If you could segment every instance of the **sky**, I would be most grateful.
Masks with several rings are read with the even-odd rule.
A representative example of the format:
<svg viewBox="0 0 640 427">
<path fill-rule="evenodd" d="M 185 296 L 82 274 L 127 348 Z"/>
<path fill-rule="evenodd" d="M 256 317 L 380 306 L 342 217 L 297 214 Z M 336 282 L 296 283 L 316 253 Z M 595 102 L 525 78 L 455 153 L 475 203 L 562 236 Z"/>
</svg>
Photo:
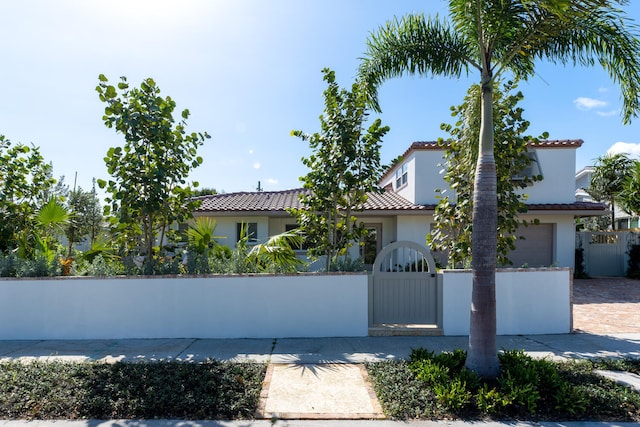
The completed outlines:
<svg viewBox="0 0 640 427">
<path fill-rule="evenodd" d="M 323 110 L 322 68 L 332 68 L 341 87 L 351 87 L 369 35 L 393 17 L 415 12 L 446 17 L 446 2 L 434 0 L 25 0 L 0 2 L 0 59 L 0 132 L 13 142 L 38 146 L 47 162 L 52 162 L 54 177 L 64 176 L 66 184 L 89 190 L 93 179 L 109 179 L 103 158 L 110 147 L 125 145 L 123 136 L 103 124 L 104 106 L 95 90 L 101 73 L 115 85 L 123 75 L 133 87 L 148 77 L 153 78 L 163 93 L 177 102 L 176 119 L 182 109 L 190 109 L 187 132 L 208 132 L 211 136 L 199 150 L 205 162 L 189 176 L 201 186 L 227 192 L 263 190 L 281 190 L 301 187 L 299 178 L 308 172 L 300 160 L 311 153 L 307 143 L 289 134 L 294 128 L 311 134 L 320 130 L 319 118 Z M 626 152 L 640 159 L 640 117 L 628 125 L 622 125 L 620 91 L 601 67 L 577 68 L 539 62 L 535 76 L 518 86 L 524 95 L 524 117 L 531 122 L 530 135 L 549 132 L 549 139 L 584 139 L 584 145 L 577 151 L 576 170 L 588 165 L 609 151 Z M 461 104 L 468 87 L 479 79 L 475 73 L 458 79 L 405 77 L 389 80 L 380 87 L 381 114 L 370 114 L 392 128 L 382 141 L 381 158 L 385 164 L 404 152 L 413 141 L 428 141 L 447 136 L 440 128 L 440 123 L 454 123 L 449 107 Z M 640 22 L 640 1 L 625 8 L 629 17 Z"/>
</svg>

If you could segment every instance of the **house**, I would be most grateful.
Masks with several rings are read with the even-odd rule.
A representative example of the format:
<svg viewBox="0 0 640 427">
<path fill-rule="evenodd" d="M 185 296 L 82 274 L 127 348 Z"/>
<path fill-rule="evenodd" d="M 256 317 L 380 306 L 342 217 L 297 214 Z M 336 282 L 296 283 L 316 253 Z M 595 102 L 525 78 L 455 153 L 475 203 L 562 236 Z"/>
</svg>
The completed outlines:
<svg viewBox="0 0 640 427">
<path fill-rule="evenodd" d="M 216 234 L 226 238 L 220 242 L 232 247 L 241 237 L 241 228 L 243 224 L 249 237 L 249 243 L 263 241 L 270 236 L 297 228 L 296 220 L 286 210 L 301 207 L 299 197 L 306 189 L 293 189 L 284 191 L 244 192 L 210 195 L 196 198 L 202 202 L 194 215 L 215 217 L 217 223 Z M 425 245 L 425 227 L 433 213 L 433 206 L 424 206 L 410 202 L 403 197 L 393 192 L 386 191 L 382 193 L 370 193 L 363 212 L 357 212 L 358 219 L 364 222 L 369 231 L 366 244 L 362 248 L 352 247 L 352 256 L 364 258 L 366 264 L 372 265 L 376 255 L 385 245 L 398 240 L 413 240 Z M 304 255 L 305 251 L 299 250 L 300 254 Z M 417 240 L 416 236 L 424 236 Z"/>
<path fill-rule="evenodd" d="M 518 230 L 526 239 L 517 241 L 516 250 L 509 255 L 517 268 L 524 265 L 531 267 L 550 266 L 573 267 L 575 253 L 575 218 L 603 213 L 603 204 L 575 200 L 575 152 L 582 144 L 583 140 L 555 140 L 544 141 L 529 148 L 534 163 L 528 173 L 542 174 L 544 179 L 520 191 L 528 193 L 528 212 L 522 215 L 523 219 L 538 219 L 540 224 Z M 366 264 L 372 264 L 376 254 L 385 246 L 395 241 L 408 240 L 424 245 L 433 223 L 433 216 L 439 194 L 437 190 L 446 186 L 441 173 L 445 150 L 435 142 L 413 142 L 402 156 L 402 160 L 389 169 L 378 183 L 385 191 L 379 194 L 370 194 L 363 211 L 356 214 L 370 231 L 367 241 L 363 247 L 354 247 L 352 255 L 363 255 Z M 194 215 L 215 217 L 218 225 L 215 233 L 227 237 L 223 243 L 232 246 L 240 237 L 240 227 L 245 224 L 253 241 L 263 241 L 268 237 L 297 227 L 294 219 L 286 209 L 300 207 L 298 197 L 304 189 L 268 192 L 245 192 L 202 196 L 198 198 L 202 203 Z"/>
</svg>

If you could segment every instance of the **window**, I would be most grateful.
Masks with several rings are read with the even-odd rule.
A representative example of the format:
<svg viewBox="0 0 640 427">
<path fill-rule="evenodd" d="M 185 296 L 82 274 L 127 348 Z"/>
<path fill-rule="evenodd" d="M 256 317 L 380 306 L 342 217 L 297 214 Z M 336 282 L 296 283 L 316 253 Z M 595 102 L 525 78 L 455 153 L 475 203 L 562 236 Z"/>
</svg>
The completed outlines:
<svg viewBox="0 0 640 427">
<path fill-rule="evenodd" d="M 406 163 L 396 170 L 396 189 L 397 189 L 407 184 L 408 178 L 408 164 Z"/>
<path fill-rule="evenodd" d="M 514 181 L 524 181 L 527 177 L 529 180 L 528 186 L 533 185 L 532 177 L 542 176 L 541 168 L 540 167 L 538 158 L 535 150 L 527 152 L 527 157 L 529 158 L 530 162 L 529 166 L 524 169 L 517 175 L 511 178 Z"/>
<path fill-rule="evenodd" d="M 377 255 L 381 249 L 381 236 L 382 224 L 365 224 L 366 234 L 363 238 L 360 248 L 360 255 L 363 260 L 365 265 L 370 269 L 374 263 Z"/>
<path fill-rule="evenodd" d="M 248 236 L 247 243 L 257 243 L 257 223 L 254 222 L 250 223 L 236 223 L 237 235 L 236 241 L 239 241 L 243 236 L 243 232 L 244 230 L 244 235 Z"/>
<path fill-rule="evenodd" d="M 301 246 L 297 247 L 292 247 L 292 249 L 297 250 L 306 250 L 308 249 L 308 245 L 304 237 L 304 235 L 301 235 L 302 239 Z M 300 229 L 298 224 L 286 224 L 285 227 L 285 231 L 287 232 Z"/>
</svg>

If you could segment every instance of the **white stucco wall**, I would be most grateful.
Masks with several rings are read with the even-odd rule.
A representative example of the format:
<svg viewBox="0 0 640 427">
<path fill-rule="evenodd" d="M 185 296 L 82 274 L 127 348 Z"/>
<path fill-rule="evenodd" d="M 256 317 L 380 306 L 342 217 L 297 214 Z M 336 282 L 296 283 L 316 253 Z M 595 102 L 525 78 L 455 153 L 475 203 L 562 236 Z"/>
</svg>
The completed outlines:
<svg viewBox="0 0 640 427">
<path fill-rule="evenodd" d="M 216 226 L 215 235 L 221 237 L 216 240 L 221 244 L 229 247 L 234 248 L 236 244 L 237 232 L 237 223 L 257 223 L 257 238 L 259 242 L 269 237 L 270 234 L 269 225 L 269 218 L 266 216 L 215 216 Z"/>
<path fill-rule="evenodd" d="M 368 332 L 368 279 L 366 274 L 230 276 L 190 278 L 83 278 L 27 280 L 0 280 L 0 340 L 151 338 L 257 338 L 302 337 L 366 336 Z"/>
<path fill-rule="evenodd" d="M 571 270 L 566 267 L 556 269 L 511 269 L 499 270 L 496 274 L 496 305 L 497 335 L 538 334 L 563 334 L 571 332 Z M 472 285 L 471 270 L 443 270 L 443 335 L 469 335 L 469 330 Z"/>
<path fill-rule="evenodd" d="M 576 153 L 575 148 L 547 148 L 536 150 L 541 171 L 544 179 L 520 191 L 522 193 L 528 194 L 527 203 L 570 203 L 575 202 L 575 185 Z"/>
<path fill-rule="evenodd" d="M 441 195 L 436 189 L 447 190 L 442 195 L 451 197 L 455 202 L 455 192 L 451 191 L 444 180 L 444 175 L 446 167 L 443 165 L 444 161 L 444 152 L 436 150 L 420 150 L 415 153 L 416 157 L 416 167 L 415 176 L 415 198 L 414 202 L 418 204 L 437 204 Z"/>
<path fill-rule="evenodd" d="M 575 201 L 575 162 L 576 147 L 564 148 L 544 148 L 536 150 L 539 164 L 544 179 L 520 191 L 529 195 L 528 203 L 570 203 Z M 384 186 L 389 183 L 394 183 L 394 191 L 412 202 L 420 204 L 437 204 L 439 193 L 435 190 L 439 188 L 445 190 L 445 194 L 455 199 L 455 193 L 451 191 L 444 180 L 443 151 L 435 150 L 416 150 L 409 154 L 403 163 L 399 163 L 398 167 L 406 162 L 409 166 L 408 185 L 396 191 L 395 184 L 395 172 L 387 177 L 380 185 Z"/>
<path fill-rule="evenodd" d="M 406 240 L 415 242 L 421 245 L 426 245 L 426 236 L 430 229 L 429 224 L 433 221 L 431 215 L 407 215 L 397 217 L 397 241 L 401 241 Z"/>
</svg>

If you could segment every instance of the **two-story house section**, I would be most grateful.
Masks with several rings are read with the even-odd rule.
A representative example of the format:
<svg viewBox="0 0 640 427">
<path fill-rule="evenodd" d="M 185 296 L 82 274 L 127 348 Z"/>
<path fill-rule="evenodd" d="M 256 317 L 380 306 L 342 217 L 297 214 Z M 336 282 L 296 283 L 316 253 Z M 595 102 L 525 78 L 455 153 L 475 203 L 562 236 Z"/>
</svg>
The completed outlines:
<svg viewBox="0 0 640 427">
<path fill-rule="evenodd" d="M 536 219 L 541 223 L 527 227 L 520 227 L 518 234 L 526 239 L 517 241 L 516 250 L 509 255 L 515 267 L 527 266 L 534 267 L 555 265 L 569 267 L 574 267 L 575 241 L 575 217 L 598 215 L 604 213 L 604 205 L 575 200 L 575 180 L 576 150 L 583 144 L 583 140 L 551 140 L 529 145 L 529 153 L 533 164 L 522 173 L 532 175 L 542 175 L 544 179 L 518 191 L 527 194 L 527 202 L 528 212 L 521 215 L 521 219 L 530 220 Z M 404 153 L 401 160 L 384 175 L 380 181 L 381 186 L 400 195 L 414 204 L 430 207 L 438 203 L 439 189 L 455 201 L 455 192 L 449 188 L 443 177 L 445 150 L 435 142 L 414 142 Z M 427 226 L 427 233 L 431 230 L 432 221 Z"/>
</svg>

